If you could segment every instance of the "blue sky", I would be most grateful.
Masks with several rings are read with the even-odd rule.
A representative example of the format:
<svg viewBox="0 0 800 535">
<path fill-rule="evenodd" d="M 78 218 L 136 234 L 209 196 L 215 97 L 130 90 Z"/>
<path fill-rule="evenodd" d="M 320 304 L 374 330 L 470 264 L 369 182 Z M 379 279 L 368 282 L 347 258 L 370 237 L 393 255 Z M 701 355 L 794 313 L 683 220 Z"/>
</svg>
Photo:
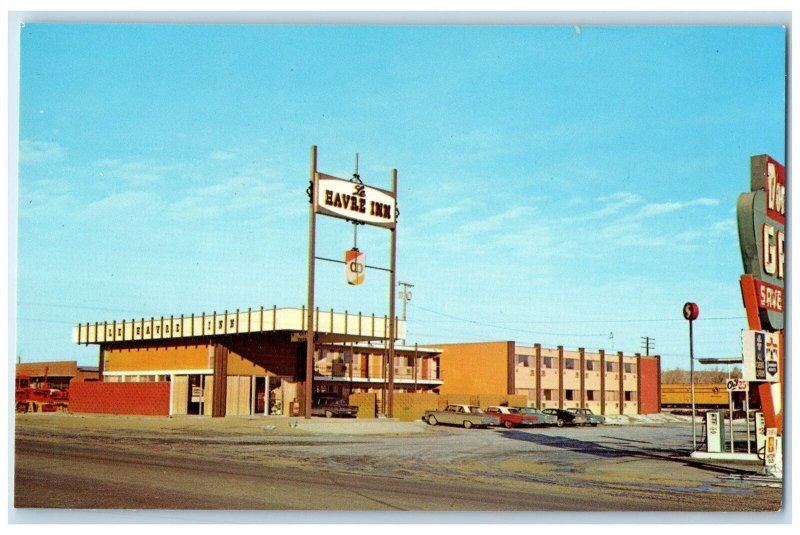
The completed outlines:
<svg viewBox="0 0 800 535">
<path fill-rule="evenodd" d="M 18 212 L 17 353 L 24 361 L 73 359 L 96 365 L 98 350 L 71 344 L 71 327 L 79 322 L 305 304 L 308 227 L 307 187 L 311 144 L 319 146 L 319 171 L 349 178 L 358 152 L 364 183 L 389 189 L 392 168 L 398 169 L 398 279 L 415 285 L 408 309 L 410 343 L 504 340 L 630 352 L 642 351 L 641 337 L 652 336 L 665 368 L 688 365 L 688 328 L 680 312 L 685 301 L 699 302 L 701 315 L 695 326 L 696 357 L 739 356 L 740 330 L 746 327 L 738 283 L 742 268 L 735 222 L 736 198 L 749 188 L 749 156 L 765 153 L 785 162 L 785 30 L 776 26 L 471 26 L 123 25 L 27 24 L 21 32 Z M 371 270 L 361 287 L 347 286 L 341 265 L 318 263 L 316 303 L 322 308 L 384 314 L 388 311 L 388 276 Z M 352 225 L 337 219 L 318 217 L 318 255 L 340 259 L 353 242 Z M 357 243 L 371 265 L 388 266 L 389 232 L 362 226 Z"/>
</svg>

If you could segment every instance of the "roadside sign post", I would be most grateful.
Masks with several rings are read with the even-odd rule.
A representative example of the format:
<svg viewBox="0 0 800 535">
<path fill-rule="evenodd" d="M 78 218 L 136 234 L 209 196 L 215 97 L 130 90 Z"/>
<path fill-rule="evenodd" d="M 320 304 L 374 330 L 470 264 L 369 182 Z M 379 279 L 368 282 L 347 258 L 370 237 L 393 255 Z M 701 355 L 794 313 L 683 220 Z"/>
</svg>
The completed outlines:
<svg viewBox="0 0 800 535">
<path fill-rule="evenodd" d="M 693 451 L 697 451 L 696 423 L 695 418 L 696 411 L 695 408 L 694 366 L 693 341 L 693 321 L 699 317 L 699 307 L 696 303 L 690 302 L 686 302 L 683 308 L 683 314 L 685 319 L 689 321 L 689 336 L 690 358 L 690 386 L 691 390 L 692 424 Z"/>
<path fill-rule="evenodd" d="M 314 144 L 311 149 L 310 184 L 307 191 L 310 205 L 309 222 L 308 284 L 306 330 L 306 357 L 304 395 L 304 418 L 309 419 L 311 415 L 314 367 L 313 363 L 316 350 L 314 297 L 315 285 L 315 260 L 323 260 L 345 264 L 348 285 L 360 285 L 364 280 L 364 269 L 371 268 L 389 272 L 389 307 L 388 330 L 384 337 L 388 336 L 388 359 L 390 364 L 384 368 L 388 381 L 388 396 L 385 400 L 389 416 L 393 416 L 394 362 L 394 339 L 396 335 L 395 300 L 396 247 L 397 238 L 396 224 L 399 213 L 397 206 L 397 170 L 393 168 L 391 177 L 392 187 L 391 191 L 364 185 L 356 171 L 351 181 L 318 172 L 317 165 L 317 148 Z M 363 224 L 384 228 L 390 230 L 390 265 L 389 269 L 365 265 L 364 254 L 357 250 L 355 242 L 353 249 L 345 252 L 345 261 L 316 257 L 316 214 L 343 219 L 356 225 Z"/>
<path fill-rule="evenodd" d="M 730 444 L 730 448 L 732 455 L 734 452 L 734 438 L 733 415 L 734 411 L 733 392 L 745 392 L 747 396 L 749 385 L 746 380 L 739 378 L 729 378 L 726 383 L 726 389 L 728 393 L 729 401 L 730 425 L 729 423 Z M 746 418 L 746 423 L 748 427 L 748 453 L 750 452 L 749 439 L 749 418 Z M 746 415 L 748 409 L 746 404 Z"/>
<path fill-rule="evenodd" d="M 729 402 L 729 413 L 730 419 L 729 423 L 730 441 L 730 450 L 733 455 L 734 451 L 734 429 L 733 425 L 734 413 L 734 408 L 732 392 L 730 391 L 728 392 Z"/>
<path fill-rule="evenodd" d="M 749 394 L 749 387 L 745 392 L 745 413 L 747 436 L 747 451 L 749 455 L 751 452 L 751 444 L 750 419 Z"/>
</svg>

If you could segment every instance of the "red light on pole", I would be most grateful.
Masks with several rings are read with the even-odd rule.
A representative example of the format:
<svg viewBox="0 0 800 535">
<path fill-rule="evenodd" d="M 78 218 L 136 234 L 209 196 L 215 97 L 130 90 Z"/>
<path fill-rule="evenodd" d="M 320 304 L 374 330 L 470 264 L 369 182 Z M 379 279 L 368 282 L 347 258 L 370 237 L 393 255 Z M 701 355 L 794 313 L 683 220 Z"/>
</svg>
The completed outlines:
<svg viewBox="0 0 800 535">
<path fill-rule="evenodd" d="M 683 308 L 683 314 L 685 319 L 691 321 L 696 320 L 699 315 L 699 306 L 695 303 L 691 302 L 687 302 Z"/>
<path fill-rule="evenodd" d="M 696 303 L 690 302 L 686 302 L 683 308 L 683 314 L 685 319 L 689 321 L 689 334 L 690 356 L 690 382 L 691 394 L 692 418 L 693 451 L 696 451 L 697 447 L 696 433 L 695 410 L 694 368 L 693 341 L 693 321 L 699 317 L 699 307 Z"/>
</svg>

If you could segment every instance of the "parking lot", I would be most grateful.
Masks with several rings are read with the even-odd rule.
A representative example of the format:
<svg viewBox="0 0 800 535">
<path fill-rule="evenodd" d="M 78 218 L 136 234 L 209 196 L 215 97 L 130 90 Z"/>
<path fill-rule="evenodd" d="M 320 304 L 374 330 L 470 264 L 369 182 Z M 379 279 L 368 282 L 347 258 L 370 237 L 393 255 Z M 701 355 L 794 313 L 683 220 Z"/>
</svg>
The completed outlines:
<svg viewBox="0 0 800 535">
<path fill-rule="evenodd" d="M 760 466 L 701 462 L 690 458 L 691 426 L 685 422 L 653 421 L 579 428 L 467 429 L 388 420 L 341 420 L 252 417 L 213 419 L 199 417 L 161 418 L 41 414 L 16 416 L 15 503 L 16 507 L 263 510 L 410 511 L 716 511 L 778 511 L 782 504 L 781 484 L 759 476 Z"/>
</svg>

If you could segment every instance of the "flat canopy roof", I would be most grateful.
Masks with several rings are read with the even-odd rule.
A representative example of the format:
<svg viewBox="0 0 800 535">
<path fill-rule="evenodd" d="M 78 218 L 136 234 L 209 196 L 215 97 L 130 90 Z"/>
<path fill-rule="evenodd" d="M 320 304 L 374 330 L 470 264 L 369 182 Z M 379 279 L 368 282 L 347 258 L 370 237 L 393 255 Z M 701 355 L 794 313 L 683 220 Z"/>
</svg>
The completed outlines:
<svg viewBox="0 0 800 535">
<path fill-rule="evenodd" d="M 716 358 L 698 358 L 697 361 L 704 365 L 729 364 L 739 364 L 743 363 L 743 357 L 718 357 Z"/>
<path fill-rule="evenodd" d="M 73 328 L 73 344 L 103 344 L 144 340 L 174 339 L 283 331 L 295 332 L 294 341 L 303 341 L 307 326 L 307 308 L 261 308 L 253 309 L 174 316 L 166 316 L 79 324 Z M 323 311 L 316 309 L 314 319 L 315 330 L 320 342 L 351 342 L 375 340 L 387 340 L 389 336 L 389 321 L 387 316 L 364 315 L 345 312 Z M 396 318 L 395 339 L 405 339 L 405 322 Z"/>
</svg>

